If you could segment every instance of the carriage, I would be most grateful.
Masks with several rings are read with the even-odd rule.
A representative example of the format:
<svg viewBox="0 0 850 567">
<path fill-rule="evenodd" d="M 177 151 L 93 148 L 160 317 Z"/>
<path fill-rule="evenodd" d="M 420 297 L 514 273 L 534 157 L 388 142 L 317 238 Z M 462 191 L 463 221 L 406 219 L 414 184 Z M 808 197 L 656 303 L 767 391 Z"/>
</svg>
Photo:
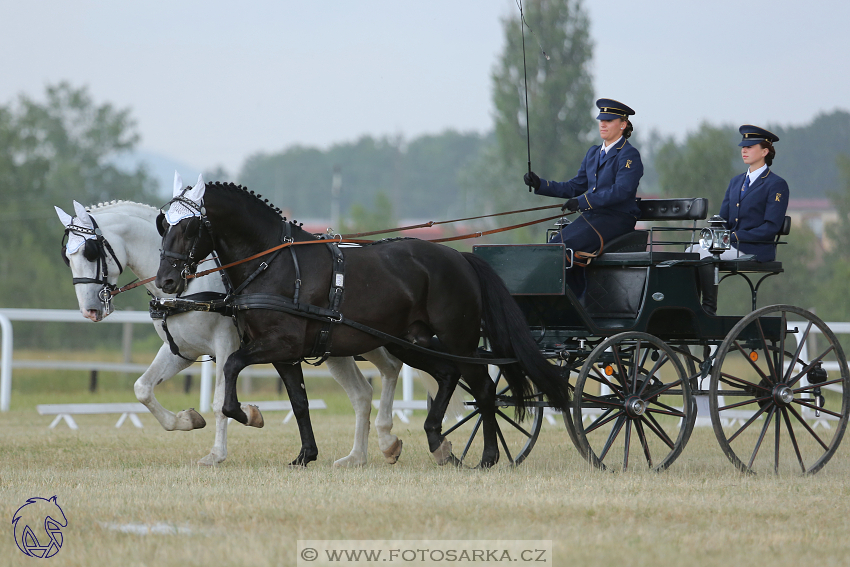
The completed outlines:
<svg viewBox="0 0 850 567">
<path fill-rule="evenodd" d="M 716 255 L 703 260 L 688 249 L 696 241 L 697 223 L 707 217 L 707 199 L 641 199 L 641 221 L 654 224 L 647 230 L 638 230 L 612 241 L 586 268 L 587 291 L 579 300 L 564 280 L 574 258 L 562 244 L 476 245 L 473 251 L 496 270 L 521 308 L 542 354 L 558 367 L 573 391 L 570 412 L 553 412 L 541 395 L 536 392 L 525 421 L 517 421 L 509 410 L 515 403 L 495 366 L 490 373 L 497 384 L 498 443 L 511 463 L 520 464 L 533 449 L 544 420 L 562 419 L 575 446 L 590 463 L 601 468 L 620 470 L 641 465 L 659 471 L 671 465 L 684 449 L 696 424 L 711 425 L 722 450 L 734 465 L 745 472 L 818 472 L 835 453 L 847 424 L 850 381 L 845 355 L 833 331 L 812 312 L 788 304 L 756 308 L 760 283 L 784 270 L 780 262 L 757 262 L 745 256 L 731 262 Z M 715 266 L 716 282 L 731 277 L 743 277 L 751 291 L 752 311 L 744 316 L 711 316 L 700 307 L 697 267 L 708 264 Z M 470 397 L 468 413 L 443 432 L 462 447 L 461 462 L 475 445 L 482 417 L 474 399 Z M 788 216 L 776 243 L 791 230 Z"/>
</svg>

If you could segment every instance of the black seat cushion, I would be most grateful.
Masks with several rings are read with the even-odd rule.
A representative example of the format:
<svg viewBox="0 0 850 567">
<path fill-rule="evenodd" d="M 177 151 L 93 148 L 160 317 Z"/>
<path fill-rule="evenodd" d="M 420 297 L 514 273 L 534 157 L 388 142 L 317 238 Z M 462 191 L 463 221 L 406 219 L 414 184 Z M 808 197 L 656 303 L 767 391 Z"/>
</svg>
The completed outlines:
<svg viewBox="0 0 850 567">
<path fill-rule="evenodd" d="M 617 237 L 604 245 L 602 253 L 625 252 L 645 252 L 647 247 L 649 231 L 641 230 L 636 230 Z"/>
</svg>

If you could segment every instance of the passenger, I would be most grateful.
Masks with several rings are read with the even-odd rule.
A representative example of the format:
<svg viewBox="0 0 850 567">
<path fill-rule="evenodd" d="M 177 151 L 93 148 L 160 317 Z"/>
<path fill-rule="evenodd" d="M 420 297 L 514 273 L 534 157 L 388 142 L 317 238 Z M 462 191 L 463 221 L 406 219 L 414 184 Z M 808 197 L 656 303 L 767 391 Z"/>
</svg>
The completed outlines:
<svg viewBox="0 0 850 567">
<path fill-rule="evenodd" d="M 568 199 L 561 210 L 583 213 L 553 237 L 549 242 L 562 242 L 576 253 L 579 258 L 596 253 L 614 238 L 633 231 L 640 214 L 636 199 L 637 188 L 644 171 L 639 151 L 627 142 L 634 129 L 629 117 L 636 112 L 624 104 L 610 99 L 598 99 L 596 105 L 600 110 L 598 115 L 600 136 L 603 143 L 591 147 L 584 158 L 576 176 L 569 181 L 560 182 L 543 179 L 533 172 L 525 173 L 524 183 L 534 189 L 535 194 Z M 573 274 L 577 282 L 571 285 L 579 296 L 584 291 L 583 274 Z"/>
<path fill-rule="evenodd" d="M 743 125 L 738 129 L 744 139 L 739 143 L 743 162 L 749 166 L 747 172 L 733 177 L 728 187 L 720 209 L 720 216 L 727 221 L 726 226 L 731 232 L 732 248 L 721 255 L 721 259 L 735 259 L 741 254 L 753 254 L 757 262 L 766 262 L 775 260 L 776 246 L 772 243 L 782 227 L 788 206 L 789 190 L 787 182 L 769 169 L 776 154 L 773 144 L 779 140 L 776 135 L 762 128 L 750 125 Z M 714 266 L 706 265 L 699 268 L 703 310 L 714 316 L 717 308 L 717 287 L 714 283 Z M 701 257 L 712 256 L 708 250 L 699 249 Z"/>
</svg>

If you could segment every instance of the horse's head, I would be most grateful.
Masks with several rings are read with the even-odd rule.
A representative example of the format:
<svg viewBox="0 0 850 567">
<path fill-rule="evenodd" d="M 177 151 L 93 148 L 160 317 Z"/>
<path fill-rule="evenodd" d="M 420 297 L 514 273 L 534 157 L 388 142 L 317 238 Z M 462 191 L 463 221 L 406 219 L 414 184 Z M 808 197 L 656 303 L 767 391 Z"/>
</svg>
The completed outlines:
<svg viewBox="0 0 850 567">
<path fill-rule="evenodd" d="M 174 192 L 168 211 L 160 215 L 156 223 L 162 237 L 160 263 L 155 284 L 166 293 L 180 293 L 186 288 L 188 275 L 196 271 L 198 263 L 212 252 L 214 246 L 203 202 L 205 185 L 201 175 L 194 187 L 183 189 L 181 177 L 175 172 Z"/>
<path fill-rule="evenodd" d="M 96 322 L 101 320 L 113 312 L 111 290 L 116 289 L 117 280 L 123 269 L 123 265 L 126 261 L 122 247 L 116 249 L 112 246 L 95 220 L 81 204 L 74 200 L 75 218 L 58 207 L 54 207 L 65 230 L 61 251 L 64 262 L 71 268 L 79 306 L 83 316 Z"/>
</svg>

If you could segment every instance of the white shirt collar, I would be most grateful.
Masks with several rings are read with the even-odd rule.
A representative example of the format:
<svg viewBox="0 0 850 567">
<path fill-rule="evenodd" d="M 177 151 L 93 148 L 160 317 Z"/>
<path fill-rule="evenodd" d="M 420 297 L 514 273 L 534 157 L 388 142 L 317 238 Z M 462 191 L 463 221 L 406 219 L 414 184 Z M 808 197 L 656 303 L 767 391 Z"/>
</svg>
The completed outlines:
<svg viewBox="0 0 850 567">
<path fill-rule="evenodd" d="M 602 150 L 607 154 L 610 148 L 614 146 L 620 142 L 623 138 L 621 135 L 618 139 L 611 144 L 607 146 L 603 140 L 602 146 Z"/>
<path fill-rule="evenodd" d="M 768 167 L 766 163 L 765 165 L 753 172 L 749 172 L 748 169 L 747 175 L 749 180 L 748 182 L 748 186 L 752 184 Z"/>
</svg>

